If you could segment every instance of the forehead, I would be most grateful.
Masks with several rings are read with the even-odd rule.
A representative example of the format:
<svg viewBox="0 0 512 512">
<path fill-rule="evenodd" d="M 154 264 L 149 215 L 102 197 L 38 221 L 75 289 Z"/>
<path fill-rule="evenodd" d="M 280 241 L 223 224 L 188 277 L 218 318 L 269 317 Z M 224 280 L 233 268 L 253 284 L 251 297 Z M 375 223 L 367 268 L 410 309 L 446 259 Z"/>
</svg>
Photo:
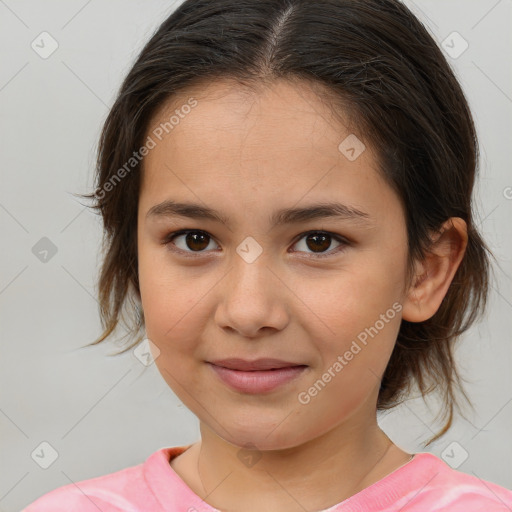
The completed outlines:
<svg viewBox="0 0 512 512">
<path fill-rule="evenodd" d="M 187 109 L 186 104 L 191 97 L 197 102 L 193 109 L 182 117 L 172 130 L 176 143 L 185 148 L 197 142 L 213 142 L 231 146 L 237 144 L 249 147 L 268 145 L 267 152 L 278 145 L 281 149 L 299 147 L 305 143 L 309 148 L 314 147 L 315 139 L 321 136 L 320 130 L 312 134 L 312 125 L 327 117 L 329 112 L 305 85 L 295 86 L 283 81 L 278 81 L 270 85 L 245 86 L 232 81 L 219 81 L 202 86 L 197 86 L 168 100 L 159 111 L 151 123 L 156 129 L 174 114 Z"/>
<path fill-rule="evenodd" d="M 283 115 L 290 114 L 292 109 L 295 115 L 314 114 L 322 116 L 330 123 L 334 123 L 334 119 L 327 119 L 333 112 L 332 100 L 336 97 L 334 92 L 319 82 L 290 77 L 289 79 L 277 79 L 257 82 L 253 81 L 242 82 L 233 78 L 217 79 L 213 81 L 206 81 L 202 79 L 167 99 L 160 107 L 153 117 L 153 123 L 166 118 L 186 103 L 191 96 L 203 105 L 203 110 L 217 108 L 223 110 L 232 110 L 234 114 L 248 114 L 255 115 L 259 112 L 263 115 L 268 114 L 269 109 L 275 114 Z"/>
<path fill-rule="evenodd" d="M 235 202 L 255 203 L 263 198 L 273 203 L 293 203 L 314 195 L 324 201 L 347 198 L 346 202 L 355 205 L 365 194 L 370 198 L 385 186 L 371 148 L 368 144 L 357 159 L 349 160 L 339 147 L 349 137 L 356 137 L 345 124 L 333 115 L 332 106 L 318 95 L 318 90 L 306 83 L 292 83 L 283 80 L 251 88 L 230 80 L 192 87 L 168 100 L 156 113 L 149 124 L 147 136 L 154 138 L 155 146 L 144 158 L 141 197 L 151 196 L 153 204 L 169 195 L 201 200 L 219 197 Z"/>
</svg>

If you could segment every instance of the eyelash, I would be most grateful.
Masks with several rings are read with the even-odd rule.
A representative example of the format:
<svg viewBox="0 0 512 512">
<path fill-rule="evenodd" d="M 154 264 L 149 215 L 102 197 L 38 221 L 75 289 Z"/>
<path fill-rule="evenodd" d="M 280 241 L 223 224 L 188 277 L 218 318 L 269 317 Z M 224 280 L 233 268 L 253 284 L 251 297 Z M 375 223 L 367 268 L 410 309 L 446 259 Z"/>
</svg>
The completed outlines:
<svg viewBox="0 0 512 512">
<path fill-rule="evenodd" d="M 298 239 L 294 243 L 294 245 L 307 236 L 313 234 L 322 234 L 330 237 L 341 244 L 339 247 L 323 253 L 308 253 L 310 258 L 319 259 L 330 257 L 341 252 L 347 248 L 350 244 L 348 240 L 334 233 L 320 230 L 311 230 L 300 234 Z M 214 239 L 210 234 L 204 231 L 195 229 L 183 229 L 178 231 L 172 232 L 167 235 L 162 242 L 162 245 L 168 246 L 169 250 L 185 254 L 185 257 L 201 257 L 205 251 L 186 251 L 175 247 L 173 240 L 179 236 L 188 234 L 189 233 L 200 233 L 212 239 Z M 172 244 L 175 248 L 169 248 Z M 293 251 L 297 253 L 302 251 Z"/>
</svg>

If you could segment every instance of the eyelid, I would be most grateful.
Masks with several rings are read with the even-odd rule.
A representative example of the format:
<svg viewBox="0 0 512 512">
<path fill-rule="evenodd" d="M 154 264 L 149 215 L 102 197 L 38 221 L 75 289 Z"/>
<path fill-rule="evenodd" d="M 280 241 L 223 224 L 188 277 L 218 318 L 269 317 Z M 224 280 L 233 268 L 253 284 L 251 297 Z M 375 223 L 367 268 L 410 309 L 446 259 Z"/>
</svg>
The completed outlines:
<svg viewBox="0 0 512 512">
<path fill-rule="evenodd" d="M 329 236 L 342 245 L 322 253 L 304 253 L 309 255 L 305 257 L 307 258 L 315 259 L 331 257 L 341 252 L 352 244 L 350 240 L 343 236 L 332 232 L 320 229 L 314 229 L 300 233 L 293 241 L 292 246 L 296 244 L 301 240 L 311 234 L 324 234 Z M 207 236 L 218 244 L 218 243 L 212 235 L 206 231 L 199 229 L 190 229 L 183 229 L 172 232 L 165 236 L 161 243 L 162 245 L 169 246 L 176 237 L 190 233 L 200 233 Z M 168 249 L 174 252 L 178 252 L 186 255 L 186 257 L 202 257 L 212 251 L 201 251 L 197 252 L 184 250 L 176 247 L 175 249 Z M 300 253 L 305 251 L 291 251 L 295 253 Z"/>
<path fill-rule="evenodd" d="M 203 234 L 207 236 L 218 244 L 214 237 L 206 231 L 198 229 L 181 229 L 170 233 L 166 235 L 162 241 L 162 245 L 167 246 L 173 245 L 172 243 L 173 239 L 179 236 L 188 234 L 189 233 L 199 233 Z M 187 257 L 204 257 L 209 251 L 202 251 L 198 252 L 190 251 L 186 251 L 182 249 L 176 247 L 175 249 L 168 249 L 173 252 L 177 252 L 183 254 Z"/>
<path fill-rule="evenodd" d="M 345 237 L 336 233 L 320 229 L 313 229 L 301 233 L 297 236 L 292 245 L 296 244 L 301 240 L 311 234 L 324 234 L 330 236 L 334 240 L 340 243 L 341 245 L 335 248 L 322 253 L 305 253 L 307 258 L 315 259 L 332 257 L 337 254 L 344 251 L 347 247 L 351 245 L 351 242 Z M 300 253 L 305 251 L 293 251 L 291 252 Z"/>
</svg>

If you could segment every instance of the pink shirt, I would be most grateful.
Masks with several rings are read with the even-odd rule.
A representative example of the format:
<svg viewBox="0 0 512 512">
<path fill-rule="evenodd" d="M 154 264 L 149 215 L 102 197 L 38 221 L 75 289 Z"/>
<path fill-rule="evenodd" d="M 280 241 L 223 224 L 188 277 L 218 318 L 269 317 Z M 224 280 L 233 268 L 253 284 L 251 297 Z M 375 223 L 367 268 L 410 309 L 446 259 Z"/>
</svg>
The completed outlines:
<svg viewBox="0 0 512 512">
<path fill-rule="evenodd" d="M 436 456 L 427 452 L 420 452 L 410 461 L 390 474 L 351 497 L 321 512 L 504 512 L 512 512 L 512 491 L 474 476 L 453 469 Z M 219 512 L 192 491 L 169 464 L 170 460 L 185 451 L 189 446 L 163 448 L 150 455 L 144 463 L 102 476 L 63 486 L 44 495 L 20 512 L 152 512 Z"/>
</svg>

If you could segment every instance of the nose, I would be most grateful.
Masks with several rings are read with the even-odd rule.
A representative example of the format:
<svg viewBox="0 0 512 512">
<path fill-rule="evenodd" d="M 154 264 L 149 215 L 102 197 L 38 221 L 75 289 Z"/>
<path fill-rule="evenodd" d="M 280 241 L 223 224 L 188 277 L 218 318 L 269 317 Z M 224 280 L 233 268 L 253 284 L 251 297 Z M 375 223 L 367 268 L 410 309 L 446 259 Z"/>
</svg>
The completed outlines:
<svg viewBox="0 0 512 512">
<path fill-rule="evenodd" d="M 238 254 L 234 255 L 230 271 L 222 281 L 218 291 L 219 295 L 215 318 L 216 323 L 220 328 L 237 332 L 240 336 L 251 338 L 268 335 L 270 331 L 279 331 L 284 329 L 289 321 L 289 307 L 290 293 L 284 283 L 284 276 L 280 275 L 276 265 L 272 264 L 263 252 L 252 262 L 250 258 L 246 259 Z"/>
</svg>

